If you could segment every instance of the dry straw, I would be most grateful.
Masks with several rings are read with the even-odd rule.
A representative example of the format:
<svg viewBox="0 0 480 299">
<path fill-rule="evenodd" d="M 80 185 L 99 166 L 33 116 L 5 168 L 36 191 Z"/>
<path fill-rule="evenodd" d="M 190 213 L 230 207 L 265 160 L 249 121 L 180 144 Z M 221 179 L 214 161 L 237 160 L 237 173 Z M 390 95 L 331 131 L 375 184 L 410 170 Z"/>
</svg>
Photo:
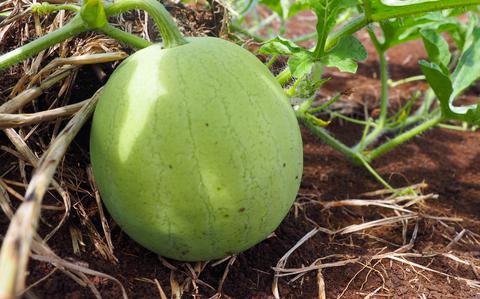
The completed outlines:
<svg viewBox="0 0 480 299">
<path fill-rule="evenodd" d="M 102 44 L 98 43 L 99 37 L 89 37 L 80 42 L 64 43 L 37 55 L 30 64 L 24 64 L 24 74 L 10 90 L 10 98 L 0 106 L 0 127 L 11 142 L 14 148 L 2 146 L 3 150 L 13 154 L 19 159 L 18 165 L 23 179 L 27 181 L 24 168 L 27 163 L 36 168 L 23 197 L 8 185 L 17 182 L 6 183 L 6 180 L 0 179 L 0 207 L 11 220 L 6 234 L 2 241 L 2 248 L 0 254 L 0 298 L 14 298 L 30 292 L 31 288 L 59 270 L 82 285 L 90 288 L 97 298 L 101 295 L 85 274 L 108 278 L 118 283 L 125 299 L 127 294 L 120 282 L 109 275 L 63 260 L 50 250 L 45 242 L 53 236 L 67 219 L 71 208 L 70 195 L 54 177 L 57 166 L 62 160 L 69 145 L 80 129 L 92 113 L 99 95 L 100 90 L 89 100 L 73 104 L 54 103 L 59 107 L 51 106 L 48 110 L 31 113 L 19 113 L 25 106 L 30 105 L 47 90 L 56 85 L 61 84 L 58 98 L 69 91 L 80 65 L 118 61 L 128 56 L 123 52 L 100 53 L 105 50 L 112 51 L 119 47 L 111 41 Z M 42 205 L 42 199 L 51 186 L 61 196 L 64 206 L 64 215 L 54 228 L 42 239 L 36 232 L 41 209 L 58 209 L 58 207 Z M 51 143 L 40 159 L 36 155 L 26 141 L 42 123 L 52 123 L 59 124 L 58 119 L 74 116 Z M 4 40 L 8 31 L 23 22 L 25 18 L 30 18 L 29 4 L 21 1 L 9 1 L 2 3 L 0 10 L 13 9 L 9 17 L 0 23 L 0 41 Z M 51 263 L 56 268 L 45 277 L 25 289 L 26 271 L 29 257 L 39 261 Z M 41 64 L 55 50 L 72 53 L 73 57 L 55 59 L 45 67 L 40 68 Z M 62 26 L 68 16 L 64 13 L 58 13 L 51 25 L 44 29 L 50 31 Z M 14 212 L 10 198 L 10 194 L 23 202 Z M 15 127 L 34 126 L 28 134 L 19 134 Z M 42 34 L 42 28 L 39 24 L 39 17 L 33 17 L 36 34 Z M 30 39 L 28 27 L 21 33 Z M 110 231 L 104 224 L 104 232 Z M 112 248 L 110 254 L 114 260 Z M 107 223 L 102 218 L 102 224 Z M 32 23 L 27 22 L 26 26 Z"/>
</svg>

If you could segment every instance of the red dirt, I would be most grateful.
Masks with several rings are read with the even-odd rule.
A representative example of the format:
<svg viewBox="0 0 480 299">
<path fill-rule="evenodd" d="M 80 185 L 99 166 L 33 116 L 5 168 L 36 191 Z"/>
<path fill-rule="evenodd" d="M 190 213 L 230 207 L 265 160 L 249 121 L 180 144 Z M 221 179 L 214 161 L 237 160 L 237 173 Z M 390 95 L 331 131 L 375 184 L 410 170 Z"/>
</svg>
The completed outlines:
<svg viewBox="0 0 480 299">
<path fill-rule="evenodd" d="M 239 255 L 231 267 L 223 285 L 222 294 L 228 298 L 272 298 L 273 266 L 298 240 L 315 227 L 312 221 L 322 227 L 334 229 L 382 218 L 390 213 L 386 209 L 349 207 L 338 208 L 322 211 L 322 206 L 311 201 L 328 201 L 358 198 L 365 192 L 376 190 L 382 187 L 364 168 L 352 165 L 348 160 L 303 130 L 305 161 L 304 173 L 297 203 L 306 203 L 296 216 L 293 209 L 272 237 Z M 418 234 L 411 252 L 420 253 L 441 252 L 463 228 L 480 234 L 480 141 L 478 132 L 460 132 L 443 129 L 434 129 L 378 159 L 373 165 L 388 182 L 397 188 L 424 181 L 429 185 L 424 194 L 431 192 L 439 194 L 439 199 L 429 199 L 420 212 L 428 214 L 464 218 L 462 223 L 447 222 L 451 228 L 444 227 L 436 220 L 420 218 Z M 108 262 L 97 252 L 77 214 L 73 212 L 67 224 L 48 242 L 49 246 L 63 258 L 111 275 L 122 282 L 131 298 L 159 298 L 159 292 L 152 280 L 157 279 L 167 294 L 171 292 L 171 274 L 181 283 L 191 275 L 189 267 L 196 265 L 167 261 L 177 268 L 174 272 L 154 254 L 136 244 L 117 227 L 111 218 L 107 215 L 112 231 L 112 238 L 118 263 Z M 479 298 L 479 291 L 457 280 L 385 259 L 377 264 L 369 263 L 375 270 L 370 273 L 368 268 L 357 274 L 364 267 L 359 263 L 323 270 L 327 298 L 334 298 L 343 293 L 343 298 L 362 298 L 376 290 L 375 298 L 387 297 L 402 298 Z M 287 267 L 295 268 L 309 265 L 318 258 L 339 254 L 341 260 L 359 256 L 366 265 L 374 254 L 393 251 L 403 242 L 401 225 L 392 225 L 365 231 L 375 238 L 362 234 L 353 234 L 330 236 L 320 232 L 295 251 L 288 260 Z M 333 72 L 334 79 L 326 87 L 325 93 L 337 91 L 351 90 L 351 94 L 344 102 L 367 103 L 375 110 L 378 87 L 378 65 L 369 46 L 370 59 L 360 65 L 358 76 L 346 76 Z M 90 291 L 58 271 L 31 290 L 40 298 L 93 298 Z M 62 175 L 68 175 L 74 168 L 80 187 L 91 191 L 86 178 L 86 168 L 88 164 L 88 128 L 85 128 L 72 146 L 61 170 Z M 414 61 L 423 56 L 420 43 L 413 42 L 389 52 L 393 79 L 420 73 Z M 185 297 L 206 298 L 215 295 L 227 263 L 216 266 L 207 264 L 199 276 L 195 287 L 190 286 Z M 318 298 L 317 272 L 313 271 L 292 283 L 286 278 L 281 278 L 279 289 L 282 298 Z M 443 257 L 409 259 L 414 262 L 451 275 L 471 279 L 479 279 L 473 268 Z M 447 250 L 454 255 L 479 267 L 480 249 L 471 239 L 453 245 Z M 81 202 L 100 233 L 101 228 L 94 198 L 86 192 L 78 192 L 72 203 Z M 119 286 L 109 280 L 92 276 L 91 280 L 105 298 L 121 298 Z M 334 123 L 328 128 L 348 144 L 359 137 L 359 127 Z M 34 283 L 54 269 L 48 263 L 30 261 L 28 284 Z M 77 255 L 73 252 L 69 228 L 80 228 L 85 244 L 84 251 Z M 408 84 L 392 91 L 392 99 L 404 100 L 415 90 L 424 88 L 423 84 Z M 14 161 L 12 156 L 1 153 L 0 173 L 4 172 Z M 84 82 L 93 77 L 93 71 L 87 67 L 78 75 L 77 82 Z M 59 220 L 60 212 L 43 214 L 46 223 L 54 224 Z M 0 213 L 0 234 L 4 236 L 8 223 L 5 216 Z M 77 84 L 72 93 L 85 98 L 89 95 Z M 409 240 L 415 223 L 409 223 L 407 235 Z M 42 223 L 40 232 L 43 236 L 50 228 Z M 0 133 L 0 145 L 8 145 L 6 138 Z M 16 178 L 17 174 L 11 173 L 2 178 Z"/>
<path fill-rule="evenodd" d="M 439 200 L 427 202 L 426 212 L 464 218 L 463 226 L 476 232 L 480 231 L 480 145 L 478 133 L 461 133 L 440 129 L 436 129 L 378 160 L 374 165 L 395 187 L 426 181 L 430 187 L 424 192 L 434 192 L 440 195 Z M 231 268 L 223 287 L 224 295 L 234 298 L 265 298 L 271 296 L 272 272 L 271 268 L 301 237 L 315 227 L 307 221 L 305 215 L 323 227 L 333 229 L 368 220 L 380 219 L 382 211 L 377 209 L 343 208 L 322 212 L 318 205 L 312 205 L 296 218 L 292 211 L 275 233 L 276 236 L 239 255 Z M 158 279 L 168 294 L 170 271 L 154 254 L 140 247 L 114 226 L 112 233 L 118 264 L 107 263 L 96 252 L 85 235 L 87 246 L 82 256 L 75 256 L 72 251 L 70 238 L 67 228 L 59 232 L 49 244 L 55 251 L 65 258 L 88 264 L 90 268 L 105 272 L 119 279 L 126 287 L 133 298 L 158 298 L 158 290 L 154 284 L 138 281 L 139 278 Z M 353 166 L 343 157 L 308 134 L 304 131 L 305 167 L 300 194 L 310 194 L 318 201 L 356 198 L 363 192 L 371 191 L 382 187 L 362 168 Z M 478 292 L 462 283 L 423 271 L 421 275 L 405 265 L 384 261 L 375 268 L 385 272 L 385 286 L 389 291 L 379 292 L 395 297 L 414 297 L 424 294 L 429 298 L 475 298 Z M 364 257 L 365 261 L 386 246 L 388 251 L 397 249 L 360 235 L 332 237 L 319 233 L 301 247 L 291 256 L 287 265 L 293 268 L 312 263 L 315 259 L 333 254 Z M 34 289 L 34 293 L 41 298 L 90 298 L 92 294 L 59 272 Z M 431 221 L 422 219 L 414 251 L 426 253 L 444 248 L 450 241 L 440 237 L 444 233 L 453 238 L 454 233 Z M 356 263 L 348 266 L 323 270 L 328 298 L 338 297 L 361 266 Z M 317 296 L 316 272 L 305 275 L 303 279 L 291 284 L 284 279 L 280 279 L 280 292 L 283 298 L 312 298 Z M 382 285 L 381 278 L 372 274 L 362 288 L 367 271 L 363 271 L 348 287 L 345 298 L 360 298 Z M 440 271 L 475 280 L 475 274 L 470 267 L 461 266 L 445 258 L 435 258 L 429 267 Z M 217 289 L 225 267 L 225 263 L 215 267 L 207 266 L 198 278 Z M 120 296 L 118 286 L 105 279 L 91 278 L 104 297 L 111 298 Z M 402 242 L 400 227 L 389 227 L 373 231 L 376 236 L 397 244 Z M 478 258 L 480 254 L 477 246 L 455 245 L 452 249 L 452 253 L 464 259 Z M 42 263 L 32 262 L 30 282 L 42 277 L 53 268 Z M 354 128 L 339 126 L 334 129 L 345 138 L 351 138 L 357 135 Z M 186 264 L 169 261 L 178 268 L 177 279 L 185 279 L 188 272 Z M 200 294 L 206 297 L 216 294 L 213 290 L 200 286 Z M 84 203 L 94 209 L 93 198 L 85 198 Z M 420 259 L 416 262 L 427 265 L 432 259 Z M 75 219 L 71 219 L 69 225 L 81 226 Z"/>
</svg>

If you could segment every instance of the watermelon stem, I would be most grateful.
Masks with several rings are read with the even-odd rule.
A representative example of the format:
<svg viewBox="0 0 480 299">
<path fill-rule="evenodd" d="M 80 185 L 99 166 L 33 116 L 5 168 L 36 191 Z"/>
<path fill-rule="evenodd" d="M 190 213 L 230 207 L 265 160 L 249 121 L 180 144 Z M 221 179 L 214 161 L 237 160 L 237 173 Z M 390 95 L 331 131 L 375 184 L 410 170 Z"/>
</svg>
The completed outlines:
<svg viewBox="0 0 480 299">
<path fill-rule="evenodd" d="M 0 71 L 24 60 L 52 46 L 86 31 L 98 31 L 110 36 L 115 39 L 128 45 L 138 49 L 149 47 L 151 43 L 141 38 L 113 27 L 108 21 L 108 17 L 135 9 L 140 9 L 145 11 L 152 16 L 162 36 L 164 48 L 170 48 L 181 45 L 186 44 L 187 40 L 183 36 L 177 27 L 172 17 L 161 3 L 156 0 L 118 0 L 112 4 L 108 4 L 103 1 L 97 0 L 89 0 L 84 2 L 81 8 L 69 5 L 34 5 L 33 8 L 34 13 L 40 13 L 44 14 L 66 9 L 69 10 L 80 11 L 66 25 L 35 40 L 21 47 L 0 56 Z"/>
<path fill-rule="evenodd" d="M 69 22 L 62 27 L 29 43 L 25 45 L 0 56 L 0 71 L 10 66 L 20 62 L 54 45 L 90 29 L 85 23 L 79 15 L 77 15 Z"/>
<path fill-rule="evenodd" d="M 145 11 L 152 16 L 153 19 L 159 30 L 163 40 L 163 44 L 164 48 L 171 48 L 188 43 L 181 33 L 172 17 L 162 4 L 156 0 L 119 0 L 105 7 L 105 11 L 108 16 L 119 14 L 134 9 L 140 9 Z"/>
</svg>

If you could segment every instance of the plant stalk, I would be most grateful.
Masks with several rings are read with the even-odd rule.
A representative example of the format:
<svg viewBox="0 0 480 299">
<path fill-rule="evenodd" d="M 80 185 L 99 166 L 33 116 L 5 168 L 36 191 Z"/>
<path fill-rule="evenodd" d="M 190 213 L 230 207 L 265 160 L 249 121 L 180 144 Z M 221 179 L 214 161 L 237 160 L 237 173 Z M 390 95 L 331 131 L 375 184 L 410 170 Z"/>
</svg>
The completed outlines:
<svg viewBox="0 0 480 299">
<path fill-rule="evenodd" d="M 380 62 L 381 87 L 380 104 L 380 112 L 378 120 L 376 121 L 376 125 L 372 132 L 365 136 L 354 148 L 355 151 L 363 151 L 367 147 L 378 139 L 384 132 L 387 117 L 389 100 L 389 89 L 388 80 L 389 82 L 388 64 L 386 59 L 386 55 L 385 51 L 382 46 L 377 40 L 375 35 L 369 31 L 371 35 L 373 43 L 378 53 Z"/>
<path fill-rule="evenodd" d="M 378 173 L 368 162 L 364 157 L 357 154 L 358 158 L 358 159 L 362 164 L 372 175 L 376 179 L 385 187 L 390 190 L 394 190 L 394 188 L 383 179 Z"/>
<path fill-rule="evenodd" d="M 183 36 L 176 25 L 172 17 L 161 3 L 156 0 L 119 0 L 105 7 L 105 10 L 107 17 L 125 12 L 129 10 L 138 9 L 146 11 L 154 20 L 159 30 L 163 40 L 163 44 L 165 48 L 170 48 L 181 45 L 186 44 L 187 40 Z"/>
<path fill-rule="evenodd" d="M 84 23 L 78 14 L 62 27 L 27 44 L 21 47 L 0 56 L 0 70 L 4 70 L 10 66 L 20 62 L 50 47 L 67 39 L 77 35 L 82 32 L 89 30 L 90 28 Z"/>
<path fill-rule="evenodd" d="M 470 6 L 480 5 L 480 0 L 442 0 L 440 1 L 435 1 L 425 2 L 417 4 L 397 6 L 389 6 L 381 4 L 378 4 L 374 6 L 370 6 L 369 17 L 372 22 L 380 21 L 414 15 L 414 14 L 418 14 L 448 9 L 458 8 Z M 378 0 L 375 2 L 379 2 Z"/>
<path fill-rule="evenodd" d="M 346 36 L 348 36 L 356 32 L 368 24 L 367 18 L 364 15 L 354 19 L 350 22 L 337 31 L 329 35 L 325 43 L 324 51 L 325 53 L 329 51 L 334 48 L 340 39 Z M 292 75 L 288 67 L 287 67 L 277 76 L 277 80 L 281 85 L 285 85 L 292 77 Z M 312 38 L 318 35 L 315 32 L 308 35 L 307 34 L 308 38 Z"/>
<path fill-rule="evenodd" d="M 315 125 L 308 120 L 305 115 L 302 111 L 297 111 L 296 115 L 298 120 L 311 132 L 327 144 L 336 150 L 350 158 L 357 164 L 363 164 L 362 160 L 359 158 L 359 154 L 351 149 L 347 146 L 332 136 L 324 129 Z"/>
<path fill-rule="evenodd" d="M 407 131 L 399 135 L 378 147 L 370 152 L 366 156 L 368 162 L 391 150 L 403 143 L 416 136 L 422 133 L 440 123 L 443 119 L 441 115 L 438 115 L 434 117 Z"/>
<path fill-rule="evenodd" d="M 415 116 L 422 116 L 428 113 L 435 99 L 435 95 L 432 89 L 430 87 L 425 94 L 424 97 L 424 99 L 421 105 L 417 110 L 415 113 Z"/>
<path fill-rule="evenodd" d="M 276 77 L 277 81 L 283 86 L 287 84 L 286 83 L 292 79 L 292 75 L 288 66 L 287 65 Z"/>
<path fill-rule="evenodd" d="M 109 24 L 107 24 L 107 25 L 97 30 L 115 39 L 116 40 L 121 41 L 130 46 L 137 49 L 142 49 L 152 45 L 152 43 L 144 39 L 116 28 Z"/>
<path fill-rule="evenodd" d="M 380 126 L 384 127 L 386 120 L 388 111 L 389 101 L 389 87 L 388 82 L 389 78 L 388 65 L 386 57 L 386 54 L 384 50 L 379 50 L 380 69 L 381 79 L 380 111 L 379 120 Z"/>
</svg>

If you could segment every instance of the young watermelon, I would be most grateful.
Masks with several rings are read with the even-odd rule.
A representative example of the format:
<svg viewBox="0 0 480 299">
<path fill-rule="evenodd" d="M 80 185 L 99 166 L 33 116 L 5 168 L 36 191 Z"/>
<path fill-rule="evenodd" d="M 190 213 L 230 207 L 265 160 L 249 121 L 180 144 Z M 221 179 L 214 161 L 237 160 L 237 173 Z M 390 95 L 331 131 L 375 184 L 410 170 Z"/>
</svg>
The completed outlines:
<svg viewBox="0 0 480 299">
<path fill-rule="evenodd" d="M 238 46 L 219 38 L 191 38 L 187 44 L 168 49 L 155 45 L 139 51 L 123 62 L 106 84 L 94 115 L 91 137 L 91 156 L 94 174 L 105 205 L 115 220 L 129 236 L 145 247 L 163 256 L 184 261 L 195 261 L 221 258 L 247 249 L 264 239 L 278 226 L 292 205 L 299 187 L 303 165 L 302 145 L 300 131 L 294 114 L 281 88 L 269 71 L 255 56 Z"/>
</svg>

